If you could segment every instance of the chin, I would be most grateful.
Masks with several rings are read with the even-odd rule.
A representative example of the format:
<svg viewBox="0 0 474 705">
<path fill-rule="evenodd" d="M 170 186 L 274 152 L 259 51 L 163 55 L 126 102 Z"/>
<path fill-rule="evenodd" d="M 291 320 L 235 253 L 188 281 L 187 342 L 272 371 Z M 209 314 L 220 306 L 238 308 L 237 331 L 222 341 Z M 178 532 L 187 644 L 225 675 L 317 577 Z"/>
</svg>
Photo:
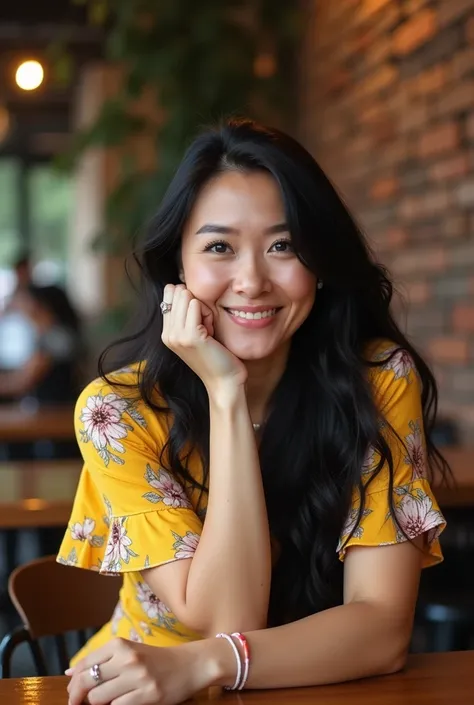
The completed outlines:
<svg viewBox="0 0 474 705">
<path fill-rule="evenodd" d="M 232 345 L 231 343 L 227 344 L 223 343 L 228 350 L 242 361 L 262 360 L 271 356 L 275 351 L 275 346 L 249 345 Z"/>
</svg>

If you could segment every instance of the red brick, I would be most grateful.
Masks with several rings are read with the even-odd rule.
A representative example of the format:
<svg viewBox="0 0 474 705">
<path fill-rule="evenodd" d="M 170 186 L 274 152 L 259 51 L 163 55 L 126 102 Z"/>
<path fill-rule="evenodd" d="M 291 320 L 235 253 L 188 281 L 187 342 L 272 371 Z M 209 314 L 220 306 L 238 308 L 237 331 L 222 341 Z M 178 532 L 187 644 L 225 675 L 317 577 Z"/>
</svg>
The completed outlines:
<svg viewBox="0 0 474 705">
<path fill-rule="evenodd" d="M 462 82 L 456 82 L 452 88 L 444 90 L 438 97 L 436 109 L 437 115 L 443 117 L 465 112 L 474 108 L 474 80 L 466 80 Z"/>
<path fill-rule="evenodd" d="M 469 140 L 474 142 L 474 113 L 472 113 L 472 114 L 468 116 L 466 123 L 466 133 Z"/>
<path fill-rule="evenodd" d="M 434 273 L 446 270 L 446 253 L 442 247 L 428 249 L 426 247 L 415 250 L 411 249 L 400 254 L 393 260 L 392 267 L 401 276 L 408 276 L 419 273 Z"/>
<path fill-rule="evenodd" d="M 465 27 L 466 31 L 466 38 L 469 43 L 474 44 L 474 15 L 467 20 Z"/>
<path fill-rule="evenodd" d="M 425 303 L 431 298 L 432 294 L 432 289 L 431 285 L 426 282 L 418 281 L 408 282 L 405 286 L 407 298 L 410 304 L 418 304 Z"/>
<path fill-rule="evenodd" d="M 461 238 L 467 235 L 469 231 L 469 223 L 467 213 L 463 212 L 452 214 L 447 214 L 442 223 L 442 233 L 444 237 L 452 239 Z"/>
<path fill-rule="evenodd" d="M 399 127 L 400 132 L 403 133 L 419 130 L 427 124 L 429 120 L 429 111 L 426 102 L 413 105 L 400 116 Z"/>
<path fill-rule="evenodd" d="M 371 197 L 375 200 L 385 200 L 393 196 L 398 191 L 399 187 L 399 182 L 397 178 L 391 177 L 378 179 L 372 186 L 370 193 Z"/>
<path fill-rule="evenodd" d="M 359 10 L 359 18 L 365 20 L 371 17 L 372 15 L 380 10 L 392 0 L 364 0 L 361 2 L 361 6 Z"/>
<path fill-rule="evenodd" d="M 437 28 L 437 22 L 436 13 L 430 9 L 424 9 L 415 14 L 409 19 L 401 25 L 401 27 L 394 32 L 392 42 L 393 52 L 397 55 L 406 55 L 412 52 L 423 44 L 436 34 Z"/>
<path fill-rule="evenodd" d="M 415 88 L 418 93 L 425 96 L 438 91 L 445 86 L 448 76 L 447 67 L 443 64 L 439 64 L 423 72 L 417 77 L 414 80 Z"/>
<path fill-rule="evenodd" d="M 389 228 L 385 231 L 384 238 L 385 243 L 389 246 L 390 249 L 394 249 L 403 245 L 407 242 L 408 238 L 408 234 L 406 230 L 400 227 L 394 226 Z"/>
<path fill-rule="evenodd" d="M 454 195 L 456 201 L 460 206 L 470 208 L 474 206 L 474 178 L 466 180 L 461 184 L 457 188 Z M 473 247 L 474 250 L 474 244 Z"/>
<path fill-rule="evenodd" d="M 467 75 L 472 73 L 474 65 L 474 47 L 468 47 L 458 52 L 452 58 L 450 67 L 452 79 L 456 81 L 463 78 Z"/>
<path fill-rule="evenodd" d="M 438 11 L 438 24 L 440 28 L 446 27 L 450 24 L 455 22 L 472 10 L 473 5 L 471 0 L 441 0 Z"/>
<path fill-rule="evenodd" d="M 472 241 L 470 241 L 462 244 L 450 247 L 448 258 L 450 266 L 461 267 L 469 267 L 474 266 L 474 247 Z"/>
<path fill-rule="evenodd" d="M 433 339 L 429 345 L 430 352 L 434 360 L 438 362 L 447 362 L 460 363 L 467 362 L 469 358 L 469 349 L 468 342 L 462 338 L 450 337 L 445 336 Z"/>
<path fill-rule="evenodd" d="M 438 162 L 430 167 L 429 167 L 428 171 L 431 179 L 435 181 L 443 181 L 458 178 L 467 174 L 470 170 L 470 161 L 468 155 L 462 153 L 458 155 Z"/>
<path fill-rule="evenodd" d="M 423 8 L 430 0 L 405 0 L 404 7 L 406 14 L 409 15 L 413 14 Z"/>
<path fill-rule="evenodd" d="M 469 305 L 467 304 L 458 304 L 453 311 L 453 325 L 455 330 L 469 332 L 474 332 L 474 304 Z"/>
<path fill-rule="evenodd" d="M 425 132 L 421 137 L 418 149 L 420 157 L 427 157 L 442 153 L 455 148 L 459 145 L 460 139 L 460 133 L 458 124 L 453 121 L 438 125 Z"/>
<path fill-rule="evenodd" d="M 366 96 L 378 93 L 388 87 L 395 82 L 398 77 L 398 71 L 393 67 L 386 65 L 380 68 L 368 77 L 363 83 L 361 89 L 362 94 Z"/>
</svg>

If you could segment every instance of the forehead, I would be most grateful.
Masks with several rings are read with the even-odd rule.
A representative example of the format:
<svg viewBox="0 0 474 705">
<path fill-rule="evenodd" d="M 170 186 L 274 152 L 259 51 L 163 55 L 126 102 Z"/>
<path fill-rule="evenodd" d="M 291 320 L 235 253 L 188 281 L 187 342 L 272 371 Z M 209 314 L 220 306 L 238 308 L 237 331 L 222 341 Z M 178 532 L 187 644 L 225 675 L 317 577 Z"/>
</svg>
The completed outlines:
<svg viewBox="0 0 474 705">
<path fill-rule="evenodd" d="M 244 224 L 246 220 L 260 221 L 268 226 L 268 220 L 276 220 L 284 215 L 284 206 L 278 185 L 272 176 L 265 171 L 243 172 L 235 170 L 226 172 L 215 177 L 204 186 L 195 203 L 190 216 L 190 225 L 199 227 L 205 222 L 211 222 L 221 224 L 240 221 Z"/>
</svg>

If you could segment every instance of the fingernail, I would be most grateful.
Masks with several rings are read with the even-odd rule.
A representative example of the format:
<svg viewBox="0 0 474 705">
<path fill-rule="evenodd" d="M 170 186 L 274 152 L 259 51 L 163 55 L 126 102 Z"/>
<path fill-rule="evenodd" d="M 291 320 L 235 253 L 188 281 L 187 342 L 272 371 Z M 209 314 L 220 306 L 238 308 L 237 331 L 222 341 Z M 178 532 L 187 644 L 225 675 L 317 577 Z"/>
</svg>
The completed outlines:
<svg viewBox="0 0 474 705">
<path fill-rule="evenodd" d="M 74 668 L 73 670 L 73 668 L 69 668 L 64 671 L 64 672 L 66 676 L 71 676 L 73 673 Z"/>
</svg>

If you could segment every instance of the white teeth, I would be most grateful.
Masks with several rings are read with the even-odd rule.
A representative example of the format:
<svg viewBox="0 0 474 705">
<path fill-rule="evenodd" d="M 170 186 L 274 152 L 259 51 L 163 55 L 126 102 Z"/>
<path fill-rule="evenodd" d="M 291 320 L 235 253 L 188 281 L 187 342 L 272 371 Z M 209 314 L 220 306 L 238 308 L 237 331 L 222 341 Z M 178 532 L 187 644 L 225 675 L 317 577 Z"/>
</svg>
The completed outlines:
<svg viewBox="0 0 474 705">
<path fill-rule="evenodd" d="M 248 320 L 261 320 L 259 319 L 270 317 L 275 315 L 278 309 L 265 310 L 267 311 L 253 313 L 236 310 L 228 309 L 231 314 L 238 317 Z"/>
</svg>

